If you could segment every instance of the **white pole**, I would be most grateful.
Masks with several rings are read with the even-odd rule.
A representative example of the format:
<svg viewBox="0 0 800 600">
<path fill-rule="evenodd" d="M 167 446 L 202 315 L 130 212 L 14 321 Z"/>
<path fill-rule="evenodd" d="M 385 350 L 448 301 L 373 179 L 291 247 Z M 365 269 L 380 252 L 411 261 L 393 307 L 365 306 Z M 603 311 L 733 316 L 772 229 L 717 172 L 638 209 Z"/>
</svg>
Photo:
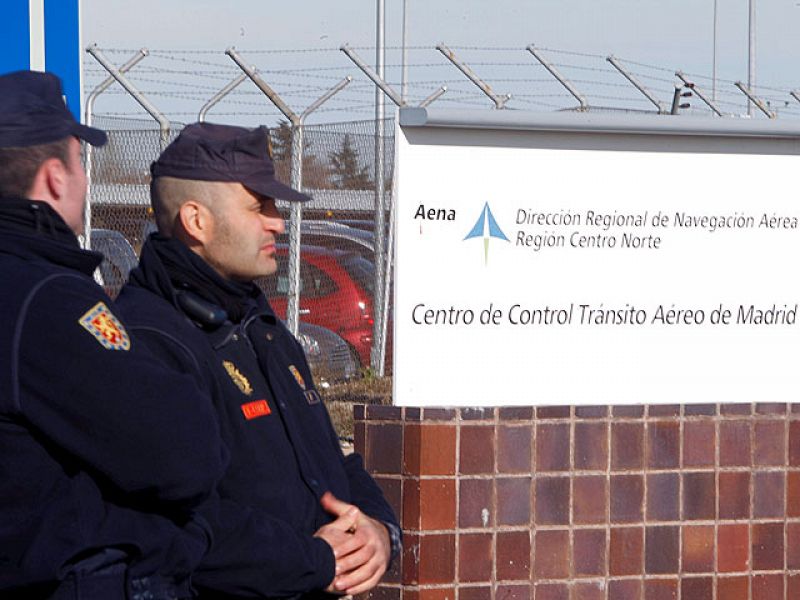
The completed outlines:
<svg viewBox="0 0 800 600">
<path fill-rule="evenodd" d="M 718 0 L 714 0 L 713 5 L 713 37 L 712 64 L 712 101 L 716 102 L 717 68 L 717 43 L 718 21 Z"/>
<path fill-rule="evenodd" d="M 755 54 L 756 52 L 755 26 L 755 0 L 749 0 L 749 11 L 748 28 L 749 32 L 748 41 L 748 88 L 751 94 L 755 94 L 756 76 Z M 753 117 L 753 104 L 749 101 L 747 111 L 749 116 Z"/>
<path fill-rule="evenodd" d="M 407 102 L 408 96 L 408 41 L 408 0 L 403 0 L 403 14 L 402 37 L 402 58 L 401 87 L 401 97 L 404 102 Z"/>
</svg>

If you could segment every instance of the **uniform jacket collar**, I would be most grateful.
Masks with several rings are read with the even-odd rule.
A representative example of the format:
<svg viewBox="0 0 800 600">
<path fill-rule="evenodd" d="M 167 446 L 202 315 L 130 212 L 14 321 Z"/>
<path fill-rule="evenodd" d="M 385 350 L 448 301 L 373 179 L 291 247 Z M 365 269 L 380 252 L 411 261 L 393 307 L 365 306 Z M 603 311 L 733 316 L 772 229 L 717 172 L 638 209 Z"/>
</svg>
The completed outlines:
<svg viewBox="0 0 800 600">
<path fill-rule="evenodd" d="M 39 201 L 17 198 L 0 198 L 0 251 L 28 260 L 42 260 L 91 275 L 103 259 L 102 254 L 81 249 L 76 236 L 69 228 L 61 217 L 49 204 Z"/>
<path fill-rule="evenodd" d="M 186 313 L 178 297 L 182 293 L 194 294 L 204 301 L 224 310 L 232 323 L 239 323 L 253 315 L 261 313 L 274 318 L 271 308 L 260 289 L 252 282 L 238 282 L 225 279 L 201 258 L 180 241 L 155 233 L 150 235 L 142 249 L 139 266 L 130 274 L 130 285 L 146 288 L 164 298 L 182 312 Z"/>
</svg>

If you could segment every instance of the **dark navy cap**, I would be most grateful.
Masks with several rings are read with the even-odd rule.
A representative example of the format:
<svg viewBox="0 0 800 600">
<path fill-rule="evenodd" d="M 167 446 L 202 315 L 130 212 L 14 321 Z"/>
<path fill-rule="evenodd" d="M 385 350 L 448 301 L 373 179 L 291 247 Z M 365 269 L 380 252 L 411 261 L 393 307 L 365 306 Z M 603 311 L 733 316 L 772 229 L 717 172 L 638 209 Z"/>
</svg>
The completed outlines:
<svg viewBox="0 0 800 600">
<path fill-rule="evenodd" d="M 220 182 L 238 182 L 253 192 L 268 197 L 290 201 L 302 202 L 310 200 L 310 197 L 297 191 L 275 179 L 275 170 L 271 155 L 268 129 L 263 126 L 253 129 L 235 126 L 205 123 L 195 123 L 185 127 L 177 137 L 151 166 L 152 177 L 171 177 L 183 179 Z"/>
<path fill-rule="evenodd" d="M 19 71 L 0 76 L 0 147 L 26 147 L 54 142 L 72 136 L 82 139 L 95 146 L 101 146 L 108 140 L 104 131 L 79 124 L 65 105 L 60 79 L 53 74 L 33 71 Z"/>
</svg>

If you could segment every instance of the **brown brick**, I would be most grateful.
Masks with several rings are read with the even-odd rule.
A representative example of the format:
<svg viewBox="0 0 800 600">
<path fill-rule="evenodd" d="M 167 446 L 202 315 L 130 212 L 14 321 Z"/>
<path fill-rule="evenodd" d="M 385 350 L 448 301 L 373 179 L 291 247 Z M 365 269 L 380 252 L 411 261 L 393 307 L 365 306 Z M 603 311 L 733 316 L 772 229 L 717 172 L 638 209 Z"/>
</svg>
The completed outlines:
<svg viewBox="0 0 800 600">
<path fill-rule="evenodd" d="M 683 474 L 683 516 L 684 520 L 711 520 L 715 519 L 716 503 L 715 479 L 713 473 L 696 473 L 690 472 Z"/>
<path fill-rule="evenodd" d="M 456 443 L 455 427 L 450 425 L 425 425 L 421 427 L 420 470 L 420 475 L 455 475 Z"/>
<path fill-rule="evenodd" d="M 419 584 L 439 584 L 452 583 L 455 578 L 455 536 L 451 534 L 422 535 L 419 539 Z"/>
<path fill-rule="evenodd" d="M 787 473 L 787 516 L 791 518 L 800 517 L 800 472 L 793 471 Z"/>
<path fill-rule="evenodd" d="M 720 466 L 750 466 L 751 462 L 751 451 L 750 422 L 741 420 L 731 421 L 722 420 L 719 425 L 720 445 Z"/>
<path fill-rule="evenodd" d="M 679 579 L 659 579 L 645 581 L 645 600 L 677 600 L 678 595 Z"/>
<path fill-rule="evenodd" d="M 569 524 L 569 511 L 570 483 L 568 477 L 543 477 L 535 479 L 535 523 L 542 525 L 562 525 Z"/>
<path fill-rule="evenodd" d="M 496 600 L 530 600 L 531 596 L 531 585 L 509 584 L 502 584 L 497 586 L 496 593 Z"/>
<path fill-rule="evenodd" d="M 751 542 L 752 552 L 752 566 L 753 570 L 776 570 L 783 569 L 784 555 L 783 523 L 757 523 L 752 525 L 752 538 Z"/>
<path fill-rule="evenodd" d="M 715 426 L 713 422 L 698 421 L 688 421 L 684 423 L 683 440 L 683 464 L 688 467 L 713 466 L 715 462 L 716 432 Z"/>
<path fill-rule="evenodd" d="M 758 415 L 783 415 L 787 413 L 787 403 L 757 403 L 755 406 L 755 413 Z"/>
<path fill-rule="evenodd" d="M 566 419 L 570 418 L 571 408 L 570 406 L 559 405 L 555 406 L 541 406 L 537 407 L 537 419 Z"/>
<path fill-rule="evenodd" d="M 458 596 L 459 600 L 492 600 L 492 590 L 490 586 L 459 586 L 458 591 Z"/>
<path fill-rule="evenodd" d="M 420 482 L 421 530 L 447 530 L 455 528 L 456 520 L 456 504 L 455 483 L 454 479 L 425 479 Z"/>
<path fill-rule="evenodd" d="M 575 529 L 573 535 L 573 555 L 572 561 L 575 577 L 603 576 L 606 571 L 606 531 L 602 529 Z"/>
<path fill-rule="evenodd" d="M 609 562 L 609 571 L 611 576 L 638 575 L 643 572 L 643 545 L 644 529 L 640 527 L 612 527 L 610 531 Z"/>
<path fill-rule="evenodd" d="M 531 421 L 534 417 L 534 408 L 530 406 L 506 406 L 504 407 L 500 407 L 498 416 L 499 420 L 504 421 L 514 420 L 517 421 Z"/>
<path fill-rule="evenodd" d="M 683 572 L 706 573 L 714 571 L 714 552 L 715 532 L 713 526 L 684 526 L 682 534 L 682 568 Z"/>
<path fill-rule="evenodd" d="M 382 477 L 375 477 L 375 480 L 393 511 L 397 515 L 401 515 L 402 501 L 402 488 L 400 479 L 394 479 Z"/>
<path fill-rule="evenodd" d="M 503 473 L 531 473 L 531 426 L 512 426 L 500 425 L 497 430 L 498 438 L 497 445 L 498 459 L 498 472 Z"/>
<path fill-rule="evenodd" d="M 573 478 L 573 521 L 578 524 L 598 524 L 606 522 L 607 486 L 606 476 L 581 476 Z"/>
<path fill-rule="evenodd" d="M 652 418 L 655 417 L 679 417 L 681 412 L 681 405 L 675 404 L 670 405 L 668 404 L 660 404 L 656 405 L 648 405 L 648 416 Z M 691 410 L 692 407 L 697 405 L 686 405 L 686 409 Z"/>
<path fill-rule="evenodd" d="M 403 448 L 402 471 L 403 475 L 407 475 L 416 476 L 420 475 L 421 436 L 421 426 L 415 423 L 403 425 Z"/>
<path fill-rule="evenodd" d="M 496 483 L 497 517 L 497 525 L 528 525 L 531 521 L 531 500 L 532 490 L 530 476 L 520 478 L 497 478 Z"/>
<path fill-rule="evenodd" d="M 714 404 L 688 404 L 684 406 L 684 416 L 715 416 L 717 413 L 717 406 Z"/>
<path fill-rule="evenodd" d="M 494 518 L 495 514 L 493 496 L 493 482 L 489 479 L 462 479 L 459 483 L 460 488 L 459 497 L 459 528 L 490 527 L 494 525 Z"/>
<path fill-rule="evenodd" d="M 693 577 L 691 578 L 683 578 L 681 581 L 681 597 L 685 599 L 698 600 L 713 600 L 713 579 L 710 577 Z"/>
<path fill-rule="evenodd" d="M 787 599 L 795 599 L 800 598 L 800 574 L 793 574 L 788 576 L 787 587 Z"/>
<path fill-rule="evenodd" d="M 786 552 L 787 568 L 791 570 L 800 570 L 800 523 L 793 522 L 787 524 L 787 547 Z"/>
<path fill-rule="evenodd" d="M 460 430 L 459 473 L 464 474 L 490 474 L 494 472 L 495 429 L 493 425 L 463 425 Z"/>
<path fill-rule="evenodd" d="M 754 518 L 783 518 L 785 514 L 785 473 L 781 472 L 762 472 L 754 474 Z"/>
<path fill-rule="evenodd" d="M 646 512 L 648 521 L 677 521 L 679 517 L 680 497 L 680 485 L 679 474 L 674 473 L 647 474 L 647 503 Z"/>
<path fill-rule="evenodd" d="M 579 419 L 592 419 L 607 418 L 609 406 L 575 406 L 575 416 Z"/>
<path fill-rule="evenodd" d="M 717 579 L 717 596 L 718 600 L 749 600 L 749 577 L 741 576 L 736 576 L 732 577 L 721 577 Z"/>
<path fill-rule="evenodd" d="M 755 464 L 761 466 L 778 466 L 786 464 L 786 430 L 784 422 L 782 421 L 775 421 L 757 422 L 754 427 L 755 447 Z"/>
<path fill-rule="evenodd" d="M 535 600 L 570 600 L 570 592 L 568 584 L 550 583 L 546 584 L 538 584 L 535 588 Z"/>
<path fill-rule="evenodd" d="M 784 596 L 784 579 L 783 575 L 771 574 L 753 575 L 752 582 L 752 596 L 753 600 L 771 600 L 782 599 Z"/>
<path fill-rule="evenodd" d="M 567 579 L 570 575 L 569 534 L 568 530 L 540 530 L 535 533 L 534 544 L 534 579 Z"/>
<path fill-rule="evenodd" d="M 419 600 L 454 600 L 455 596 L 455 589 L 451 586 L 446 588 L 421 588 L 419 591 Z"/>
<path fill-rule="evenodd" d="M 496 574 L 497 580 L 529 580 L 531 575 L 530 560 L 531 547 L 529 531 L 513 532 L 498 532 L 496 542 Z"/>
<path fill-rule="evenodd" d="M 789 439 L 789 464 L 792 466 L 800 466 L 800 421 L 793 421 L 790 422 Z"/>
<path fill-rule="evenodd" d="M 585 423 L 576 423 L 574 438 L 575 470 L 606 470 L 608 462 L 608 425 L 603 422 L 587 422 Z"/>
<path fill-rule="evenodd" d="M 612 407 L 612 416 L 615 418 L 641 418 L 644 416 L 645 408 L 643 405 L 617 405 Z"/>
<path fill-rule="evenodd" d="M 749 472 L 721 472 L 719 475 L 719 519 L 744 519 L 749 518 L 750 512 L 750 478 L 751 476 Z"/>
<path fill-rule="evenodd" d="M 493 543 L 492 534 L 460 534 L 458 542 L 459 546 L 459 570 L 458 581 L 463 582 L 483 582 L 490 581 L 492 575 L 493 553 Z"/>
<path fill-rule="evenodd" d="M 404 530 L 420 530 L 420 480 L 408 478 L 403 483 L 403 497 L 402 526 Z"/>
<path fill-rule="evenodd" d="M 612 523 L 619 523 L 640 522 L 643 518 L 642 505 L 643 507 L 644 478 L 640 475 L 613 475 L 610 482 L 610 518 Z"/>
<path fill-rule="evenodd" d="M 729 416 L 751 415 L 753 411 L 752 403 L 723 403 L 720 408 L 720 412 L 722 415 Z"/>
<path fill-rule="evenodd" d="M 744 572 L 748 566 L 748 562 L 750 546 L 749 528 L 747 524 L 734 524 L 732 525 L 719 525 L 718 529 L 717 558 L 718 564 L 717 568 L 719 572 Z"/>
<path fill-rule="evenodd" d="M 570 428 L 568 423 L 560 423 L 556 424 L 538 424 L 536 428 L 536 466 L 537 472 L 556 471 L 567 471 L 570 467 Z"/>
<path fill-rule="evenodd" d="M 644 427 L 642 423 L 611 423 L 611 470 L 622 470 L 641 469 L 643 465 L 643 445 Z"/>
<path fill-rule="evenodd" d="M 391 474 L 399 474 L 401 466 L 401 457 L 403 445 L 403 429 L 400 424 L 367 424 L 366 436 L 367 454 L 366 458 L 368 470 L 372 473 Z"/>
<path fill-rule="evenodd" d="M 402 557 L 402 584 L 413 585 L 419 583 L 420 541 L 420 535 L 413 533 L 403 532 Z"/>
<path fill-rule="evenodd" d="M 679 423 L 675 421 L 652 422 L 647 425 L 647 464 L 650 469 L 664 469 L 675 468 L 679 466 L 680 452 L 680 432 Z"/>
<path fill-rule="evenodd" d="M 599 581 L 595 582 L 580 582 L 573 584 L 572 591 L 571 600 L 605 600 L 605 586 L 603 581 Z"/>
<path fill-rule="evenodd" d="M 641 600 L 642 596 L 642 580 L 613 580 L 609 581 L 608 592 L 608 598 L 615 600 Z"/>
<path fill-rule="evenodd" d="M 655 526 L 645 528 L 645 573 L 650 574 L 677 574 L 679 570 L 679 553 L 680 545 L 679 541 L 680 531 L 679 526 Z"/>
</svg>

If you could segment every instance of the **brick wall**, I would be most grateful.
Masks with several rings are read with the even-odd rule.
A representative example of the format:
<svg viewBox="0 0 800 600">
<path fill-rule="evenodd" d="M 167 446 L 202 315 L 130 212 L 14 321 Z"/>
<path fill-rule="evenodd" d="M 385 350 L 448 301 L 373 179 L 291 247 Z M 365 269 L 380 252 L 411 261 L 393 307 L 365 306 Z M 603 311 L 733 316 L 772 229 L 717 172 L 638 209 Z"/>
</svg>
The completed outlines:
<svg viewBox="0 0 800 600">
<path fill-rule="evenodd" d="M 444 408 L 356 407 L 356 446 L 402 520 L 405 545 L 403 557 L 372 596 L 381 600 L 800 600 L 800 404 L 724 404 L 679 406 Z"/>
</svg>

